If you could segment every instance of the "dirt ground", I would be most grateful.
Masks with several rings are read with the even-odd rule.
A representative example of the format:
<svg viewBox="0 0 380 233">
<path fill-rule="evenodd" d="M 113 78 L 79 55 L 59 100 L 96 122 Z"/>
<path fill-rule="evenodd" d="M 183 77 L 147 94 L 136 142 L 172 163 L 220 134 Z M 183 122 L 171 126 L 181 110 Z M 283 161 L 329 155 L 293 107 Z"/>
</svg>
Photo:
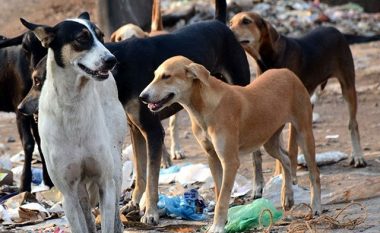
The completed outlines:
<svg viewBox="0 0 380 233">
<path fill-rule="evenodd" d="M 342 229 L 334 230 L 321 230 L 317 232 L 362 232 L 371 233 L 380 232 L 380 187 L 371 195 L 373 187 L 371 182 L 367 182 L 369 177 L 380 179 L 380 94 L 380 41 L 366 44 L 351 46 L 356 66 L 356 86 L 358 93 L 358 119 L 362 146 L 365 158 L 368 164 L 366 168 L 353 168 L 347 165 L 347 161 L 342 161 L 333 165 L 320 167 L 322 190 L 334 190 L 338 193 L 346 192 L 348 197 L 352 194 L 361 194 L 367 198 L 358 201 L 367 207 L 368 215 L 367 220 L 353 230 Z M 53 24 L 66 17 L 74 17 L 84 10 L 94 9 L 95 3 L 91 1 L 65 0 L 32 0 L 28 1 L 20 0 L 14 0 L 10 1 L 0 0 L 0 5 L 3 10 L 0 16 L 0 34 L 11 37 L 17 35 L 24 30 L 18 20 L 19 16 L 38 23 Z M 351 143 L 348 128 L 348 115 L 347 106 L 340 92 L 340 87 L 336 80 L 330 80 L 314 109 L 320 116 L 320 121 L 314 125 L 314 133 L 316 140 L 316 152 L 321 152 L 338 150 L 348 154 L 351 154 Z M 16 127 L 14 114 L 8 113 L 0 113 L 0 154 L 15 154 L 21 150 L 20 142 Z M 183 110 L 180 114 L 181 125 L 180 129 L 181 143 L 186 156 L 186 162 L 197 163 L 207 163 L 206 157 L 196 142 L 191 132 L 189 118 Z M 250 156 L 242 156 L 239 172 L 248 178 L 252 178 L 252 170 Z M 273 159 L 265 154 L 264 159 L 264 168 L 266 181 L 271 176 L 274 163 Z M 323 205 L 323 207 L 330 216 L 348 203 Z M 307 174 L 301 170 L 299 174 L 300 185 L 308 186 Z M 287 227 L 281 226 L 276 226 L 274 232 L 285 232 Z M 327 135 L 339 135 L 338 139 L 334 140 L 325 139 Z M 354 209 L 350 214 L 355 216 L 362 213 Z M 7 142 L 12 138 L 17 140 L 14 142 Z M 166 145 L 170 143 L 167 136 Z M 167 120 L 163 123 L 167 126 Z M 379 181 L 374 183 L 379 185 Z M 175 161 L 179 163 L 184 161 Z"/>
</svg>

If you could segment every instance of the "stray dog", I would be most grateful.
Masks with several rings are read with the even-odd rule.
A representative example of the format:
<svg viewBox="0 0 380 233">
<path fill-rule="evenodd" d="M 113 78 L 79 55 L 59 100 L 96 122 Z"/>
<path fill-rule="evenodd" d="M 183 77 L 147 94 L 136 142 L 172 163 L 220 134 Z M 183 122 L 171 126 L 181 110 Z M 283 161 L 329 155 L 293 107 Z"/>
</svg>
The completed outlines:
<svg viewBox="0 0 380 233">
<path fill-rule="evenodd" d="M 119 62 L 113 72 L 119 92 L 119 99 L 123 104 L 126 111 L 131 134 L 134 156 L 134 171 L 136 171 L 136 186 L 133 192 L 131 202 L 126 206 L 125 211 L 135 210 L 144 192 L 147 200 L 145 215 L 141 218 L 142 223 L 157 224 L 159 219 L 157 206 L 158 196 L 158 181 L 164 134 L 161 120 L 170 116 L 182 109 L 179 104 L 175 104 L 153 114 L 138 98 L 140 93 L 154 79 L 154 70 L 163 62 L 172 56 L 181 55 L 188 57 L 195 62 L 203 65 L 221 79 L 237 85 L 247 85 L 251 79 L 247 59 L 244 51 L 229 28 L 225 25 L 226 15 L 226 0 L 216 0 L 216 20 L 212 20 L 193 24 L 168 34 L 140 39 L 134 38 L 119 42 L 106 44 L 107 48 L 114 54 Z"/>
<path fill-rule="evenodd" d="M 342 89 L 342 93 L 345 99 L 348 103 L 349 115 L 349 129 L 351 134 L 352 152 L 349 163 L 356 167 L 364 167 L 366 164 L 360 144 L 360 136 L 356 117 L 357 109 L 357 98 L 355 86 L 355 73 L 352 55 L 348 44 L 344 36 L 337 30 L 331 27 L 320 27 L 300 38 L 289 38 L 279 34 L 272 26 L 256 13 L 248 12 L 242 12 L 234 16 L 230 22 L 230 27 L 245 50 L 258 62 L 258 75 L 268 69 L 275 68 L 287 68 L 294 72 L 301 80 L 311 96 L 320 84 L 323 89 L 329 79 L 333 77 L 338 79 Z M 293 178 L 296 180 L 297 156 L 291 158 Z M 280 167 L 277 162 L 275 175 L 279 173 Z M 290 154 L 295 155 L 298 153 L 291 153 Z"/>
<path fill-rule="evenodd" d="M 152 14 L 151 25 L 151 32 L 149 33 L 144 32 L 140 27 L 134 24 L 127 24 L 121 27 L 114 32 L 112 33 L 111 38 L 110 37 L 111 42 L 118 42 L 134 37 L 138 38 L 142 38 L 160 35 L 168 33 L 164 30 L 164 29 L 162 21 L 161 12 L 161 7 L 160 0 L 153 0 Z"/>
<path fill-rule="evenodd" d="M 291 122 L 292 127 L 290 136 L 295 138 L 303 150 L 308 164 L 311 187 L 311 200 L 314 213 L 321 213 L 321 197 L 319 171 L 315 161 L 315 148 L 312 127 L 312 109 L 308 93 L 296 75 L 287 69 L 268 70 L 246 87 L 234 86 L 222 82 L 211 76 L 206 68 L 184 57 L 176 56 L 165 61 L 155 72 L 155 79 L 144 89 L 139 98 L 147 104 L 151 111 L 156 112 L 176 102 L 180 103 L 190 115 L 193 132 L 199 143 L 207 154 L 212 175 L 214 179 L 217 204 L 215 208 L 214 222 L 208 232 L 224 232 L 231 192 L 239 165 L 239 154 L 250 153 L 258 149 L 263 145 L 269 154 L 280 161 L 283 167 L 282 205 L 285 210 L 289 210 L 294 203 L 291 183 L 290 162 L 287 154 L 281 144 L 280 136 L 285 123 Z M 295 143 L 292 147 L 297 147 Z"/>
<path fill-rule="evenodd" d="M 126 132 L 126 119 L 124 110 L 118 99 L 116 84 L 110 72 L 118 61 L 103 45 L 103 34 L 90 20 L 87 12 L 80 15 L 78 19 L 69 19 L 62 22 L 53 27 L 33 24 L 21 19 L 24 26 L 33 31 L 44 47 L 48 48 L 46 74 L 46 80 L 41 92 L 39 104 L 39 121 L 38 126 L 41 138 L 41 144 L 49 173 L 54 183 L 64 196 L 64 210 L 73 232 L 97 232 L 91 210 L 99 201 L 102 219 L 101 223 L 102 233 L 122 232 L 118 206 L 121 184 L 121 150 Z"/>
<path fill-rule="evenodd" d="M 40 96 L 41 91 L 44 83 L 46 79 L 46 65 L 47 57 L 45 56 L 36 66 L 33 70 L 32 74 L 32 78 L 33 84 L 31 88 L 28 93 L 18 106 L 18 111 L 24 115 L 27 116 L 33 116 L 37 123 L 38 121 L 37 122 L 38 115 L 38 104 Z"/>
<path fill-rule="evenodd" d="M 111 42 L 117 42 L 128 39 L 134 37 L 138 38 L 142 38 L 160 35 L 167 34 L 168 32 L 164 30 L 162 20 L 161 13 L 160 0 L 153 0 L 152 16 L 152 20 L 151 29 L 150 33 L 145 33 L 141 28 L 136 25 L 132 24 L 128 24 L 123 26 L 116 31 L 111 35 Z M 170 157 L 173 159 L 180 159 L 184 158 L 184 154 L 181 148 L 179 141 L 179 136 L 178 132 L 179 124 L 176 114 L 169 117 L 169 130 L 171 139 L 170 156 L 163 144 L 163 157 L 162 159 L 163 167 L 168 167 L 172 165 L 172 160 L 171 162 Z"/>
<path fill-rule="evenodd" d="M 27 94 L 32 85 L 31 75 L 32 69 L 37 63 L 47 52 L 46 48 L 42 47 L 40 42 L 32 32 L 27 32 L 14 38 L 6 38 L 0 41 L 0 111 L 12 112 L 16 113 L 17 126 L 25 155 L 25 159 L 21 179 L 20 192 L 31 191 L 31 184 L 32 178 L 31 163 L 35 144 L 36 142 L 41 156 L 43 172 L 43 180 L 45 185 L 51 187 L 54 185 L 51 181 L 46 168 L 43 154 L 40 148 L 40 140 L 37 125 L 33 119 L 33 116 L 27 116 L 18 111 L 17 106 Z"/>
</svg>

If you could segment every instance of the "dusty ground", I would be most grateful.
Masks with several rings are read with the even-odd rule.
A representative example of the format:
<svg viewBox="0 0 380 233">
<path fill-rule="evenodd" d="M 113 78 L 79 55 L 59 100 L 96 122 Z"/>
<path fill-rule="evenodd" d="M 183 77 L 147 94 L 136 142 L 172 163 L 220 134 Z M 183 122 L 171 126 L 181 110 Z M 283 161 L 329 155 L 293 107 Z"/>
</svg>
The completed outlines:
<svg viewBox="0 0 380 233">
<path fill-rule="evenodd" d="M 380 179 L 380 144 L 379 139 L 380 121 L 380 42 L 351 46 L 355 61 L 357 77 L 358 100 L 359 104 L 358 117 L 362 145 L 368 166 L 365 168 L 355 169 L 348 166 L 346 160 L 333 165 L 321 167 L 321 181 L 323 190 L 335 190 L 339 193 L 344 191 L 346 187 L 351 187 L 348 192 L 368 194 L 372 187 L 368 183 L 362 184 L 369 177 L 374 177 Z M 58 0 L 33 0 L 29 1 L 15 0 L 10 1 L 0 0 L 0 5 L 3 10 L 0 16 L 0 34 L 7 36 L 15 36 L 24 30 L 17 21 L 20 16 L 35 22 L 52 24 L 66 17 L 72 17 L 77 15 L 84 9 L 92 9 L 96 5 L 89 0 L 83 1 L 68 0 L 64 1 Z M 347 106 L 340 93 L 339 83 L 331 79 L 316 106 L 315 111 L 320 114 L 320 122 L 314 125 L 314 133 L 316 140 L 316 152 L 339 150 L 348 154 L 352 152 L 348 128 Z M 20 142 L 16 128 L 14 114 L 0 113 L 0 145 L 0 154 L 13 154 L 21 150 Z M 192 135 L 187 115 L 183 110 L 180 114 L 181 118 L 181 143 L 187 156 L 186 161 L 194 163 L 207 163 L 206 158 Z M 368 208 L 368 217 L 365 223 L 350 232 L 380 232 L 380 215 L 378 210 L 380 206 L 380 197 L 358 200 Z M 248 178 L 252 177 L 252 172 L 250 156 L 243 156 L 241 160 L 240 173 Z M 270 177 L 274 162 L 269 156 L 264 156 L 264 167 L 266 179 Z M 323 207 L 331 215 L 346 204 L 323 205 Z M 307 178 L 304 172 L 300 172 L 300 184 L 307 186 Z M 335 141 L 330 141 L 324 138 L 328 135 L 336 135 L 340 137 Z M 319 232 L 346 232 L 350 230 L 325 230 Z M 277 232 L 284 232 L 287 228 L 276 226 Z M 8 143 L 10 137 L 16 138 L 16 142 Z M 379 191 L 371 196 L 380 196 Z M 361 214 L 358 210 L 352 214 Z M 168 146 L 170 141 L 166 138 Z"/>
</svg>

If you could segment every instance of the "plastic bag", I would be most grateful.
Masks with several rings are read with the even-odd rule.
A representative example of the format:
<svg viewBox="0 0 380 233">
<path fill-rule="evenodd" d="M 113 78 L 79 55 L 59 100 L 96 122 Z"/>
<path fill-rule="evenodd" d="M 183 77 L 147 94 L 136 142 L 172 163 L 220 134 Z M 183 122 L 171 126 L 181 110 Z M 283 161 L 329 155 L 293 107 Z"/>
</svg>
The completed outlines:
<svg viewBox="0 0 380 233">
<path fill-rule="evenodd" d="M 228 210 L 228 222 L 225 227 L 226 232 L 229 233 L 239 232 L 243 232 L 250 229 L 255 227 L 259 227 L 259 218 L 261 213 L 264 209 L 268 209 L 271 211 L 273 218 L 273 222 L 278 221 L 282 216 L 282 211 L 278 211 L 270 201 L 266 199 L 261 198 L 256 200 L 249 204 L 232 207 Z M 261 221 L 262 226 L 269 226 L 270 222 L 270 217 L 269 213 L 263 213 Z"/>
<path fill-rule="evenodd" d="M 165 209 L 167 215 L 173 217 L 179 217 L 183 219 L 189 220 L 193 220 L 198 221 L 206 219 L 206 206 L 203 200 L 199 195 L 196 189 L 192 189 L 179 196 L 171 196 L 159 195 L 158 209 Z"/>
</svg>

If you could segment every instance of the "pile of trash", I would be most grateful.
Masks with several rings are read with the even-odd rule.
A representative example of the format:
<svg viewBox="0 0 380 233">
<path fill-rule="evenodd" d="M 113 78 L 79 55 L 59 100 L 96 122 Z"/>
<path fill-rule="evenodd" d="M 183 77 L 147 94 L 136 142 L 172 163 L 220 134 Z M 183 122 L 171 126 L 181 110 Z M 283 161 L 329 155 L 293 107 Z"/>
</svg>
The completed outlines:
<svg viewBox="0 0 380 233">
<path fill-rule="evenodd" d="M 344 33 L 362 35 L 371 35 L 380 34 L 380 14 L 366 14 L 361 6 L 353 3 L 349 3 L 344 5 L 332 7 L 324 3 L 317 4 L 300 0 L 283 1 L 267 0 L 265 1 L 254 5 L 250 10 L 258 13 L 275 26 L 275 27 L 280 33 L 292 36 L 300 36 L 311 29 L 320 25 L 327 26 L 334 26 Z"/>
<path fill-rule="evenodd" d="M 53 226 L 53 231 L 66 229 L 68 225 L 62 207 L 62 194 L 55 188 L 47 190 L 42 181 L 42 171 L 38 164 L 33 167 L 33 178 L 32 193 L 24 192 L 18 194 L 18 189 L 24 156 L 21 152 L 12 156 L 2 156 L 0 162 L 0 220 L 2 227 L 24 229 L 27 224 L 34 229 L 45 229 L 49 226 Z M 213 190 L 214 184 L 209 167 L 203 163 L 193 164 L 184 162 L 165 169 L 161 169 L 159 178 L 160 190 L 158 205 L 160 215 L 179 220 L 202 221 L 210 220 L 215 208 L 214 194 Z M 275 209 L 280 207 L 280 193 L 282 181 L 281 176 L 271 178 L 265 186 L 263 194 L 264 199 L 257 200 L 247 205 L 252 189 L 252 181 L 241 174 L 237 174 L 231 195 L 229 217 L 229 222 L 226 226 L 226 232 L 239 232 L 244 229 L 256 228 L 262 226 L 268 226 L 269 215 L 264 215 L 260 226 L 258 219 L 264 209 L 269 209 L 273 223 L 282 217 L 282 212 Z M 346 202 L 375 196 L 379 191 L 379 185 L 374 185 L 370 192 L 360 192 L 350 193 L 353 187 L 349 187 L 343 191 L 337 191 L 333 188 L 329 190 L 324 189 L 322 193 L 322 204 L 329 204 Z M 122 188 L 125 197 L 125 190 L 132 191 L 134 177 L 131 145 L 123 150 L 123 177 Z M 335 163 L 347 158 L 347 154 L 337 151 L 324 152 L 316 155 L 316 161 L 319 166 Z M 294 184 L 293 189 L 296 203 L 309 203 L 310 189 Z M 350 179 L 355 181 L 359 178 L 365 187 L 370 183 L 374 184 L 379 182 L 370 174 L 351 174 Z M 133 219 L 128 215 L 121 215 L 122 222 L 128 225 L 132 221 L 136 221 L 140 218 L 145 205 L 144 194 L 140 204 L 140 211 L 137 211 Z M 303 155 L 298 155 L 298 165 L 306 166 Z M 99 211 L 94 210 L 94 217 L 99 220 Z M 34 157 L 38 160 L 38 153 Z"/>
<path fill-rule="evenodd" d="M 380 13 L 365 13 L 363 7 L 354 3 L 349 3 L 337 6 L 330 6 L 324 3 L 315 4 L 313 1 L 295 0 L 227 0 L 229 13 L 229 19 L 235 14 L 242 11 L 252 11 L 258 13 L 273 25 L 280 33 L 290 36 L 300 36 L 320 25 L 327 26 L 334 26 L 344 33 L 349 34 L 370 36 L 380 34 Z M 187 24 L 214 18 L 214 5 L 213 1 L 164 1 L 163 5 L 164 15 L 176 14 L 183 12 L 183 20 L 179 22 L 175 28 L 183 26 L 185 20 Z"/>
</svg>

